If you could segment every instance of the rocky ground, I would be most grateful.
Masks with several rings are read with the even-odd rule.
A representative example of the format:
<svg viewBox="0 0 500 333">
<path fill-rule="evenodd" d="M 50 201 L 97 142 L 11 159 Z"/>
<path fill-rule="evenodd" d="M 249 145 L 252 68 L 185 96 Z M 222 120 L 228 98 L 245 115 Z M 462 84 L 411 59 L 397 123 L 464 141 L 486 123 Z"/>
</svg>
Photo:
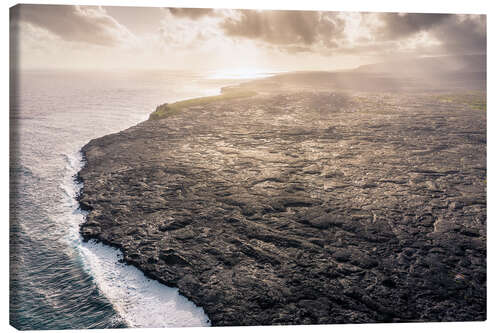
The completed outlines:
<svg viewBox="0 0 500 333">
<path fill-rule="evenodd" d="M 160 282 L 179 288 L 180 292 L 204 309 L 214 325 L 314 324 L 407 321 L 465 321 L 486 320 L 486 112 L 477 99 L 484 99 L 484 95 L 458 93 L 446 94 L 383 92 L 374 93 L 299 90 L 288 93 L 281 91 L 235 100 L 193 107 L 165 119 L 147 121 L 124 131 L 90 141 L 82 150 L 87 163 L 78 176 L 84 185 L 78 201 L 90 213 L 81 230 L 84 240 L 95 239 L 120 248 L 126 261 Z"/>
</svg>

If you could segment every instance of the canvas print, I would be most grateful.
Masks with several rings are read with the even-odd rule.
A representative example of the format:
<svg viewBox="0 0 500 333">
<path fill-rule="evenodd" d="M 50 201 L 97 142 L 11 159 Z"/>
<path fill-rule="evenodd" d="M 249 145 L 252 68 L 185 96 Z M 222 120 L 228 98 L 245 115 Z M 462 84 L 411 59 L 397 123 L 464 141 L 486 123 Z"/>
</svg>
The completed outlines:
<svg viewBox="0 0 500 333">
<path fill-rule="evenodd" d="M 203 326 L 304 325 L 328 324 L 486 321 L 486 15 L 438 13 L 357 12 L 96 6 L 21 4 L 10 8 L 10 206 L 10 324 L 20 330 Z"/>
</svg>

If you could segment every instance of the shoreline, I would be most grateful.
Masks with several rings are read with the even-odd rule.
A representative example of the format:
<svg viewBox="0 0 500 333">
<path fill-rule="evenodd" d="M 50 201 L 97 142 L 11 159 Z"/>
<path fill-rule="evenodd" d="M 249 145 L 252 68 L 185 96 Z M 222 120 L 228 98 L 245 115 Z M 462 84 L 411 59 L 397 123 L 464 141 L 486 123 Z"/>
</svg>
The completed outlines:
<svg viewBox="0 0 500 333">
<path fill-rule="evenodd" d="M 114 272 L 119 274 L 121 270 L 126 271 L 126 275 L 128 279 L 132 279 L 136 283 L 142 280 L 141 275 L 145 277 L 147 281 L 142 281 L 140 285 L 147 284 L 142 287 L 148 290 L 159 288 L 153 284 L 157 283 L 170 290 L 165 290 L 161 287 L 156 292 L 161 292 L 151 297 L 158 297 L 161 295 L 162 299 L 166 298 L 168 302 L 172 302 L 178 306 L 185 308 L 192 302 L 186 298 L 183 300 L 178 297 L 185 297 L 176 286 L 169 286 L 155 279 L 135 265 L 131 265 L 124 260 L 123 249 L 115 244 L 109 243 L 96 238 L 88 239 L 84 239 L 80 231 L 81 225 L 87 221 L 88 212 L 83 208 L 78 200 L 80 194 L 84 184 L 78 178 L 78 173 L 86 164 L 84 156 L 79 150 L 81 166 L 71 177 L 73 183 L 77 185 L 73 197 L 78 207 L 74 210 L 82 216 L 82 222 L 77 227 L 78 240 L 77 249 L 86 269 L 88 269 L 96 284 L 101 288 L 103 283 L 109 283 L 104 276 L 99 276 L 93 271 L 93 266 L 110 265 L 115 264 Z M 102 290 L 101 291 L 111 304 L 120 318 L 126 323 L 128 328 L 155 328 L 155 325 L 149 326 L 144 326 L 144 323 L 136 322 L 125 316 L 127 314 L 122 308 L 116 308 L 115 299 L 116 295 L 110 295 L 106 292 Z M 184 325 L 165 326 L 168 327 L 201 327 L 206 325 L 210 326 L 210 321 L 206 318 L 206 322 L 200 321 L 200 325 Z M 197 309 L 185 309 L 197 317 L 201 315 Z M 193 303 L 194 306 L 202 309 L 200 306 Z M 103 258 L 108 260 L 108 263 L 104 263 Z M 124 263 L 126 267 L 118 268 Z M 94 259 L 90 258 L 88 250 L 91 254 Z M 191 317 L 186 320 L 193 320 Z"/>
<path fill-rule="evenodd" d="M 80 171 L 87 165 L 87 160 L 83 147 L 77 152 L 81 157 L 81 168 L 71 177 L 79 189 L 75 192 L 74 198 L 78 204 L 78 208 L 83 216 L 83 221 L 78 228 L 79 229 L 78 234 L 81 242 L 86 244 L 92 241 L 96 242 L 96 245 L 101 244 L 117 251 L 118 251 L 121 257 L 118 261 L 136 269 L 147 278 L 157 282 L 167 287 L 177 290 L 178 294 L 194 304 L 195 306 L 203 309 L 202 305 L 197 303 L 190 299 L 174 284 L 159 278 L 150 272 L 144 270 L 137 264 L 124 258 L 124 248 L 119 244 L 113 243 L 101 238 L 95 237 L 90 237 L 86 238 L 81 231 L 83 225 L 87 222 L 88 214 L 91 210 L 91 208 L 80 201 L 80 197 L 83 190 L 84 184 L 83 180 L 80 175 Z M 173 102 L 162 104 L 164 105 L 201 99 L 209 97 L 214 97 L 223 95 L 225 91 L 237 88 L 241 83 L 236 84 L 219 87 L 219 93 L 215 95 L 204 95 L 191 97 L 184 99 L 177 100 Z M 147 118 L 132 126 L 127 129 L 140 125 L 140 124 L 151 120 L 151 115 L 156 111 L 152 111 Z M 130 325 L 127 318 L 123 318 L 129 326 Z M 121 133 L 119 132 L 107 134 L 110 135 Z M 89 141 L 89 143 L 93 140 L 100 138 L 94 138 Z M 210 318 L 207 321 L 210 327 Z M 135 326 L 130 326 L 128 327 L 132 328 Z M 202 327 L 200 326 L 192 326 L 195 327 Z"/>
<path fill-rule="evenodd" d="M 71 177 L 73 183 L 77 186 L 78 190 L 76 190 L 73 197 L 79 207 L 77 209 L 82 213 L 83 221 L 78 227 L 78 236 L 82 244 L 79 246 L 84 246 L 94 241 L 96 246 L 101 245 L 109 249 L 117 252 L 121 257 L 118 261 L 118 263 L 122 263 L 132 268 L 149 279 L 175 291 L 180 297 L 184 297 L 186 301 L 192 303 L 193 305 L 202 309 L 200 305 L 193 302 L 189 299 L 173 284 L 169 284 L 165 281 L 163 281 L 148 272 L 143 270 L 132 262 L 130 262 L 123 258 L 123 248 L 118 244 L 110 243 L 103 239 L 95 238 L 86 238 L 82 236 L 81 229 L 82 225 L 86 222 L 89 210 L 79 199 L 80 196 L 83 189 L 83 182 L 79 175 L 80 171 L 86 166 L 87 162 L 84 152 L 82 150 L 83 146 L 78 152 L 81 159 L 81 167 Z M 170 104 L 203 98 L 222 95 L 226 89 L 232 89 L 242 83 L 241 81 L 240 83 L 221 86 L 218 90 L 218 94 L 212 95 L 195 95 L 191 97 L 180 99 L 170 103 Z M 127 128 L 128 129 L 139 125 L 149 120 L 149 118 L 154 111 L 152 111 L 148 116 L 134 125 Z M 122 318 L 130 328 L 137 327 L 127 318 Z M 200 325 L 189 325 L 185 327 L 200 327 L 204 326 L 202 321 Z M 122 131 L 105 135 L 105 136 L 119 133 Z M 176 324 L 176 326 L 166 326 L 169 327 L 182 327 Z M 206 323 L 210 325 L 210 321 L 208 318 Z M 100 138 L 95 138 L 90 140 L 91 141 Z M 85 260 L 90 260 L 87 258 L 81 258 Z M 116 312 L 122 314 L 119 310 Z M 80 248 L 78 252 L 82 252 Z M 246 80 L 242 82 L 249 82 Z M 150 326 L 154 328 L 155 326 Z"/>
</svg>

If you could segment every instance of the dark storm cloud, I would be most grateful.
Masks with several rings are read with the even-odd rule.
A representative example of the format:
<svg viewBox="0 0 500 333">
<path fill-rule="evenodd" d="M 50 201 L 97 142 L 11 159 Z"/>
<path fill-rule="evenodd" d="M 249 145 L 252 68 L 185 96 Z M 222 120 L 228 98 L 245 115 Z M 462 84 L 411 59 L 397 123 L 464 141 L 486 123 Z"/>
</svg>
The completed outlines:
<svg viewBox="0 0 500 333">
<path fill-rule="evenodd" d="M 426 31 L 441 23 L 452 15 L 450 14 L 428 14 L 420 13 L 422 14 L 409 13 L 405 14 L 393 13 L 383 13 L 378 15 L 385 25 L 375 32 L 378 38 L 383 39 L 398 39 L 408 37 L 414 34 L 422 31 Z"/>
<path fill-rule="evenodd" d="M 180 17 L 186 17 L 192 19 L 196 19 L 205 16 L 214 14 L 214 10 L 213 9 L 205 8 L 167 8 L 170 12 L 172 15 Z"/>
<path fill-rule="evenodd" d="M 302 11 L 269 11 L 239 10 L 239 17 L 230 17 L 221 22 L 221 27 L 228 36 L 239 37 L 261 41 L 274 45 L 295 45 L 298 47 L 311 46 L 318 44 L 331 48 L 336 47 L 336 43 L 335 39 L 343 37 L 344 21 L 339 18 L 336 13 L 326 12 Z"/>
<path fill-rule="evenodd" d="M 130 34 L 126 29 L 110 16 L 101 7 L 59 5 L 43 5 L 28 4 L 15 6 L 12 10 L 12 21 L 25 22 L 45 29 L 65 40 L 83 42 L 100 45 L 111 46 L 118 44 L 123 36 Z"/>
<path fill-rule="evenodd" d="M 442 47 L 449 53 L 458 54 L 467 54 L 480 53 L 485 54 L 487 45 L 486 32 L 486 15 L 468 16 L 460 16 L 456 15 L 450 17 L 444 22 L 433 30 L 433 35 L 443 43 Z"/>
<path fill-rule="evenodd" d="M 408 38 L 418 33 L 423 31 L 427 32 L 441 42 L 440 53 L 458 54 L 479 53 L 486 53 L 486 15 L 466 15 L 444 14 L 406 14 L 384 13 L 378 15 L 384 24 L 384 26 L 373 31 L 375 39 L 379 41 L 398 40 Z"/>
</svg>

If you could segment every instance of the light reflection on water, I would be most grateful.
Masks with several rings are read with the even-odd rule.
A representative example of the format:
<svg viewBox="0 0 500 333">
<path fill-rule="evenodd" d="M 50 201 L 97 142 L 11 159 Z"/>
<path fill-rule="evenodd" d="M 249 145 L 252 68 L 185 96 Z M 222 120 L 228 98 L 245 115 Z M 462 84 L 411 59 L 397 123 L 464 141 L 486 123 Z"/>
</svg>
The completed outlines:
<svg viewBox="0 0 500 333">
<path fill-rule="evenodd" d="M 238 68 L 240 69 L 226 70 L 214 71 L 209 73 L 207 77 L 208 79 L 217 80 L 249 80 L 270 77 L 280 72 L 262 69 L 248 68 Z"/>
</svg>

